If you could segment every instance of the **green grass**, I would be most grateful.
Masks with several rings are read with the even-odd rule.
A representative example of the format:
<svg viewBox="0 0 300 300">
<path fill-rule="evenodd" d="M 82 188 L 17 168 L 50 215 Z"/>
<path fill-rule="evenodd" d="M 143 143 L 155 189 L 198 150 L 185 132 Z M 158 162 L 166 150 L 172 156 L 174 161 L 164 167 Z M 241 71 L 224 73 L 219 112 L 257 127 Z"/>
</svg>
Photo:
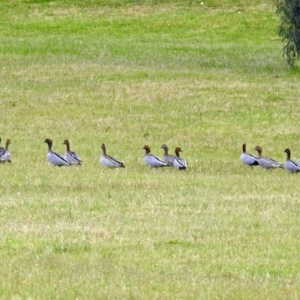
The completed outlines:
<svg viewBox="0 0 300 300">
<path fill-rule="evenodd" d="M 0 11 L 0 98 L 1 138 L 11 138 L 12 164 L 0 165 L 0 299 L 299 299 L 299 176 L 290 174 L 285 170 L 266 171 L 260 168 L 248 169 L 239 162 L 242 143 L 246 142 L 250 153 L 256 145 L 262 145 L 265 155 L 285 161 L 284 149 L 290 146 L 293 158 L 299 159 L 299 68 L 290 71 L 282 58 L 282 46 L 277 33 L 278 20 L 271 3 L 256 1 L 202 1 L 140 1 L 100 1 L 2 1 Z M 143 146 L 148 143 L 156 155 L 163 155 L 160 147 L 164 142 L 172 149 L 179 145 L 189 165 L 187 172 L 179 172 L 174 169 L 151 170 L 143 164 Z M 54 140 L 54 150 L 64 153 L 63 139 L 68 138 L 85 163 L 80 167 L 60 168 L 51 166 L 46 159 L 47 147 L 42 142 L 48 137 Z M 108 153 L 124 161 L 127 168 L 120 170 L 106 170 L 99 165 L 100 145 L 106 143 Z"/>
</svg>

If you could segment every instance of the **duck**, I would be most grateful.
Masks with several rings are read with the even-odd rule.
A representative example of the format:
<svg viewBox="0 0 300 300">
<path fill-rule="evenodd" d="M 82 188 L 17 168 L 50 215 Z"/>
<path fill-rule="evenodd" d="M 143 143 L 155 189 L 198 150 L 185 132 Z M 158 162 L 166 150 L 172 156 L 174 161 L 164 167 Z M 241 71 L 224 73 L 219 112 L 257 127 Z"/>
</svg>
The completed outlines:
<svg viewBox="0 0 300 300">
<path fill-rule="evenodd" d="M 165 161 L 154 155 L 150 154 L 151 150 L 149 146 L 148 145 L 144 145 L 143 149 L 145 150 L 144 160 L 145 164 L 152 168 L 165 167 L 169 166 L 168 165 Z"/>
<path fill-rule="evenodd" d="M 176 158 L 173 163 L 174 167 L 179 170 L 186 170 L 187 168 L 187 163 L 185 159 L 181 158 L 180 157 L 180 152 L 182 152 L 181 148 L 180 147 L 176 147 L 175 151 L 176 157 Z"/>
<path fill-rule="evenodd" d="M 176 158 L 175 156 L 171 155 L 168 154 L 168 150 L 169 150 L 168 146 L 165 144 L 164 143 L 161 147 L 163 150 L 164 148 L 164 155 L 163 159 L 167 164 L 169 166 L 173 166 L 174 162 L 174 161 Z"/>
<path fill-rule="evenodd" d="M 291 152 L 289 148 L 286 148 L 283 152 L 287 154 L 287 158 L 285 163 L 285 167 L 288 171 L 292 173 L 299 172 L 300 172 L 300 164 L 290 159 L 291 155 Z"/>
<path fill-rule="evenodd" d="M 106 154 L 106 147 L 104 143 L 102 143 L 101 148 L 103 153 L 102 154 L 99 161 L 104 167 L 109 168 L 125 168 L 125 165 L 120 161 L 113 157 Z"/>
<path fill-rule="evenodd" d="M 43 141 L 48 144 L 48 149 L 47 158 L 50 163 L 54 166 L 60 166 L 58 167 L 65 166 L 70 166 L 71 164 L 61 155 L 57 153 L 52 150 L 52 140 L 48 138 Z"/>
<path fill-rule="evenodd" d="M 241 159 L 242 163 L 248 166 L 255 166 L 259 165 L 258 161 L 258 157 L 255 156 L 246 152 L 246 146 L 245 142 L 242 146 L 242 151 L 240 159 Z"/>
<path fill-rule="evenodd" d="M 0 158 L 2 156 L 5 151 L 5 148 L 4 147 L 0 147 Z M 0 145 L 1 143 L 1 136 L 0 138 Z"/>
<path fill-rule="evenodd" d="M 262 148 L 260 146 L 256 146 L 254 150 L 256 150 L 258 153 L 258 162 L 260 166 L 266 169 L 272 169 L 279 168 L 283 168 L 283 164 L 273 159 L 266 157 L 262 156 Z"/>
<path fill-rule="evenodd" d="M 9 150 L 8 149 L 8 148 L 11 143 L 10 139 L 7 139 L 6 142 L 6 147 L 1 149 L 3 149 L 3 151 L 1 151 L 0 156 L 0 162 L 3 163 L 7 162 L 11 163 L 11 154 Z"/>
<path fill-rule="evenodd" d="M 70 150 L 70 145 L 69 140 L 65 139 L 63 143 L 64 144 L 66 145 L 66 151 L 64 156 L 65 160 L 67 160 L 70 164 L 75 165 L 81 165 L 81 163 L 82 161 L 77 153 Z"/>
</svg>

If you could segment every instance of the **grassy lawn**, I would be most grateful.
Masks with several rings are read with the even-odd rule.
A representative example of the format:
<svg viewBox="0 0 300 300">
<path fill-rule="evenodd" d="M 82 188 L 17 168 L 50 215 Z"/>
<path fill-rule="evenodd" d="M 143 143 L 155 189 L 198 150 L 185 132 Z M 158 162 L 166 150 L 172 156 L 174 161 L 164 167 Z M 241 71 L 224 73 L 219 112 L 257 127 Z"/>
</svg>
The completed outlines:
<svg viewBox="0 0 300 300">
<path fill-rule="evenodd" d="M 284 162 L 286 146 L 291 149 L 293 159 L 300 158 L 299 107 L 299 67 L 289 70 L 282 57 L 282 46 L 277 31 L 279 21 L 271 2 L 251 1 L 172 1 L 42 1 L 2 0 L 0 10 L 0 111 L 2 144 L 7 138 L 11 139 L 12 164 L 0 164 L 0 299 L 299 299 L 300 177 L 283 170 L 266 171 L 260 167 L 248 168 L 240 163 L 241 145 L 245 143 L 252 154 L 256 145 L 262 146 L 265 155 Z M 143 162 L 143 145 L 149 144 L 154 154 L 163 156 L 162 143 L 167 143 L 172 153 L 177 145 L 183 149 L 182 155 L 189 163 L 188 170 L 182 173 L 172 168 L 150 169 Z M 72 149 L 80 154 L 84 165 L 64 168 L 52 167 L 47 160 L 46 138 L 53 138 L 53 150 L 64 154 L 63 140 L 69 138 Z M 126 169 L 106 170 L 99 163 L 101 142 L 106 144 L 108 153 L 124 161 Z"/>
</svg>

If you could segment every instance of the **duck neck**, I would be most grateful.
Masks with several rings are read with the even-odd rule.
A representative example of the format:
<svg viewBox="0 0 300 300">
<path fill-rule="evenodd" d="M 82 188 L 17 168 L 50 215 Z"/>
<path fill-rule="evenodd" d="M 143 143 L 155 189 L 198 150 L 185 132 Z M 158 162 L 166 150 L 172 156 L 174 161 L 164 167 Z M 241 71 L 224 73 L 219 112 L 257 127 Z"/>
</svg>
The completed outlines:
<svg viewBox="0 0 300 300">
<path fill-rule="evenodd" d="M 106 149 L 105 145 L 102 145 L 102 151 L 104 156 L 106 156 Z"/>
<path fill-rule="evenodd" d="M 244 144 L 242 148 L 244 154 L 245 152 L 246 154 L 246 145 Z"/>
</svg>

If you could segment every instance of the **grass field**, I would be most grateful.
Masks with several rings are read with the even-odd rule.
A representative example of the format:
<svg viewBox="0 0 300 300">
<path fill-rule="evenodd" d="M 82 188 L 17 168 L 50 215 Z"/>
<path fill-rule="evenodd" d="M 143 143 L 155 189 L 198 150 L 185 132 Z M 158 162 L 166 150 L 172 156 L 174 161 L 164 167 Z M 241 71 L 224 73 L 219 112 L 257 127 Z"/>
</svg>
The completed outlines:
<svg viewBox="0 0 300 300">
<path fill-rule="evenodd" d="M 299 67 L 289 70 L 282 57 L 282 45 L 277 33 L 278 21 L 271 2 L 251 1 L 188 1 L 184 2 L 148 1 L 31 1 L 3 0 L 0 9 L 0 112 L 2 141 L 11 138 L 12 164 L 0 164 L 0 299 L 300 299 L 299 248 L 300 228 L 299 211 L 300 177 L 283 170 L 266 171 L 260 167 L 248 168 L 240 163 L 241 145 L 246 142 L 250 153 L 256 145 L 261 145 L 265 155 L 283 162 L 285 158 L 284 148 L 290 147 L 294 159 L 300 158 L 299 107 Z M 189 165 L 187 172 L 180 172 L 174 169 L 151 169 L 144 165 L 142 146 L 149 144 L 154 154 L 161 156 L 163 142 L 171 149 L 180 146 Z M 53 150 L 64 153 L 63 142 L 67 137 L 84 162 L 82 166 L 66 168 L 53 167 L 47 162 L 45 138 L 53 138 Z M 99 163 L 101 142 L 106 144 L 108 153 L 124 161 L 126 169 L 106 170 Z"/>
</svg>

